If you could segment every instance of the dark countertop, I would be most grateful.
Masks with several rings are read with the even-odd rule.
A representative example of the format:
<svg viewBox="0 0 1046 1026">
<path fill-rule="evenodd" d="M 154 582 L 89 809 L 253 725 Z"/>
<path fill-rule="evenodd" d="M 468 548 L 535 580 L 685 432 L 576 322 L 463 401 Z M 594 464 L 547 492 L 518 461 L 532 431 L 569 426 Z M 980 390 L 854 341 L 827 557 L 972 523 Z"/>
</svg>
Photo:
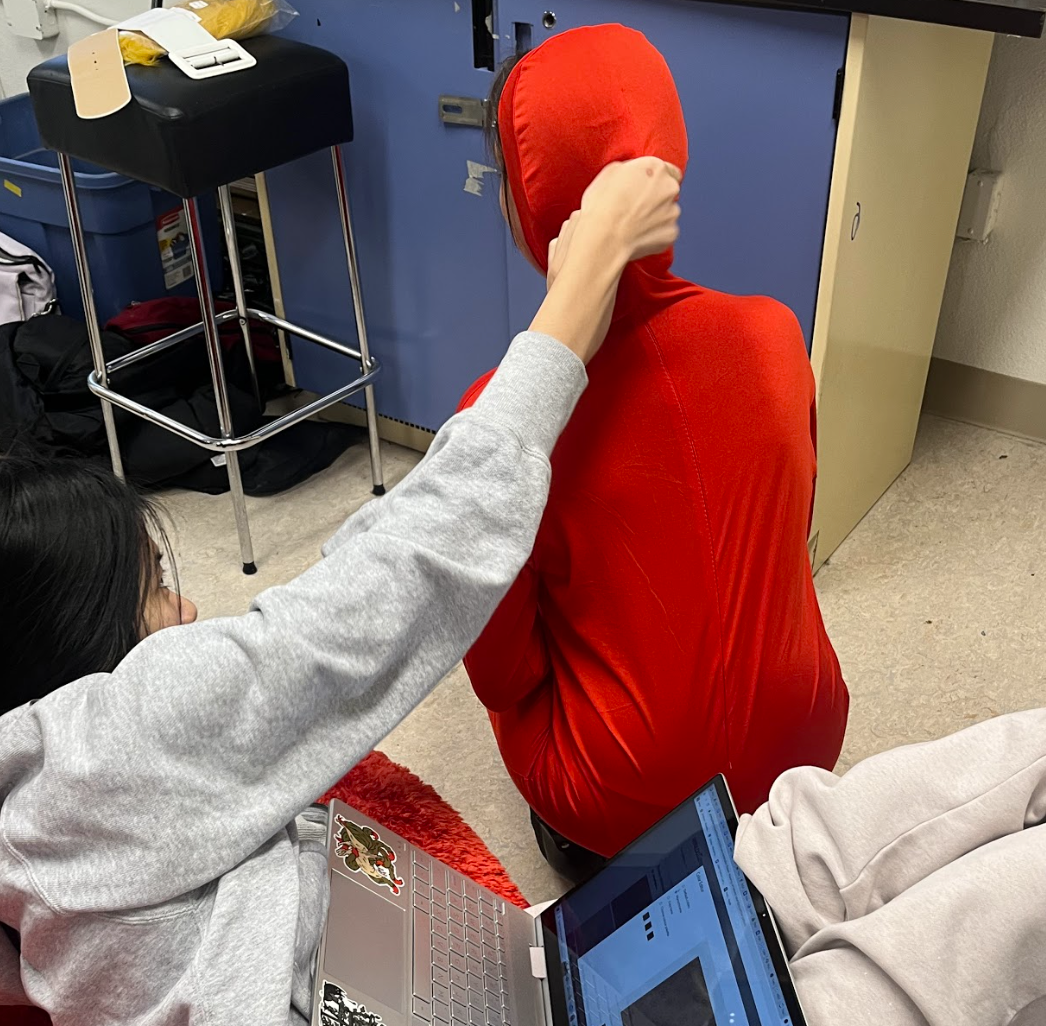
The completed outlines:
<svg viewBox="0 0 1046 1026">
<path fill-rule="evenodd" d="M 1043 35 L 1046 0 L 923 0 L 722 0 L 727 2 L 796 10 L 832 11 L 867 14 L 962 27 L 1009 35 L 1039 38 Z"/>
</svg>

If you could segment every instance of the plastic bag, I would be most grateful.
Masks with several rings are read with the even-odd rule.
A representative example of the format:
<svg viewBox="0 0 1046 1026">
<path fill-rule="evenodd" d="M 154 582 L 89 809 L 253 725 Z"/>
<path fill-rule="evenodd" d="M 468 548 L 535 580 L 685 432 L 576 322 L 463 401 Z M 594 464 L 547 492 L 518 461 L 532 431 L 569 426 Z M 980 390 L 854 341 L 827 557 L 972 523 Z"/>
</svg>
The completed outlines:
<svg viewBox="0 0 1046 1026">
<path fill-rule="evenodd" d="M 229 38 L 239 40 L 267 32 L 276 32 L 286 26 L 299 13 L 285 0 L 182 0 L 182 2 L 170 5 L 170 9 L 182 8 L 191 12 L 211 35 L 218 39 Z M 155 65 L 167 52 L 151 39 L 139 32 L 121 31 L 119 41 L 124 64 Z"/>
</svg>

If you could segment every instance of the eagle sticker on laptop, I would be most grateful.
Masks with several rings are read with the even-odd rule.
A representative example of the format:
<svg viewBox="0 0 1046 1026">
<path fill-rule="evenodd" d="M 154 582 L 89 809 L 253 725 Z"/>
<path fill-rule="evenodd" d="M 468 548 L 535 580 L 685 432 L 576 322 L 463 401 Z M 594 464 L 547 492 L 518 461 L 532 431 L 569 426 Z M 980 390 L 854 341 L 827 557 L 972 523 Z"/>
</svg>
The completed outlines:
<svg viewBox="0 0 1046 1026">
<path fill-rule="evenodd" d="M 368 1011 L 364 1005 L 349 998 L 341 987 L 325 980 L 323 984 L 323 994 L 320 1009 L 320 1026 L 385 1026 L 383 1019 L 376 1013 Z"/>
<path fill-rule="evenodd" d="M 358 825 L 339 814 L 335 818 L 335 854 L 350 872 L 361 872 L 376 884 L 388 887 L 394 895 L 399 895 L 405 881 L 396 875 L 396 854 L 390 846 L 381 840 L 378 834 L 371 828 Z"/>
</svg>

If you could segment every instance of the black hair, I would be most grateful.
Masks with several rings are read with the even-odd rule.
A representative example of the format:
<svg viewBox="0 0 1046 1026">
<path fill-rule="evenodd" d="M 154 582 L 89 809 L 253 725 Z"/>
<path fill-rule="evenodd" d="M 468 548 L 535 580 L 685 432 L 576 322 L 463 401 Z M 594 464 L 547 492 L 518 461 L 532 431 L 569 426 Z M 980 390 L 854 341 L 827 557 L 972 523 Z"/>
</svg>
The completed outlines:
<svg viewBox="0 0 1046 1026">
<path fill-rule="evenodd" d="M 498 124 L 498 110 L 502 94 L 510 74 L 526 53 L 515 53 L 505 60 L 496 71 L 485 107 L 484 134 L 488 149 L 500 174 L 504 176 L 505 170 L 504 159 Z"/>
<path fill-rule="evenodd" d="M 152 538 L 170 559 L 170 546 L 156 507 L 100 464 L 79 460 L 43 457 L 24 449 L 0 455 L 0 656 L 6 664 L 6 685 L 0 688 L 0 714 L 39 697 L 90 673 L 111 671 L 145 634 L 145 600 L 159 573 Z"/>
</svg>

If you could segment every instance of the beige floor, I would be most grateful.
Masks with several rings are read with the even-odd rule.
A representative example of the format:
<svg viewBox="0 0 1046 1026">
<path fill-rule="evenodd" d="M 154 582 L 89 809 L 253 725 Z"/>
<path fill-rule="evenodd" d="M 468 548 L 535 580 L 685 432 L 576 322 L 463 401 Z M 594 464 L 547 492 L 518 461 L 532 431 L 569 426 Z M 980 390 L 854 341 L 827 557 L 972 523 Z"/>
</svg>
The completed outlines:
<svg viewBox="0 0 1046 1026">
<path fill-rule="evenodd" d="M 1035 706 L 1046 700 L 1046 447 L 929 417 L 923 422 L 913 464 L 821 571 L 817 580 L 824 615 L 852 691 L 852 711 L 842 767 L 889 746 L 936 737 L 998 713 Z M 260 574 L 250 579 L 239 573 L 234 529 L 227 499 L 176 492 L 164 498 L 173 519 L 183 587 L 207 617 L 242 612 L 254 591 L 291 577 L 315 561 L 321 541 L 369 494 L 365 453 L 359 447 L 323 475 L 284 495 L 249 503 Z M 532 900 L 552 897 L 563 888 L 534 849 L 524 805 L 503 770 L 484 715 L 459 668 L 381 746 L 437 788 L 479 832 Z M 388 447 L 385 467 L 390 482 L 400 479 L 413 465 L 414 454 Z"/>
</svg>

